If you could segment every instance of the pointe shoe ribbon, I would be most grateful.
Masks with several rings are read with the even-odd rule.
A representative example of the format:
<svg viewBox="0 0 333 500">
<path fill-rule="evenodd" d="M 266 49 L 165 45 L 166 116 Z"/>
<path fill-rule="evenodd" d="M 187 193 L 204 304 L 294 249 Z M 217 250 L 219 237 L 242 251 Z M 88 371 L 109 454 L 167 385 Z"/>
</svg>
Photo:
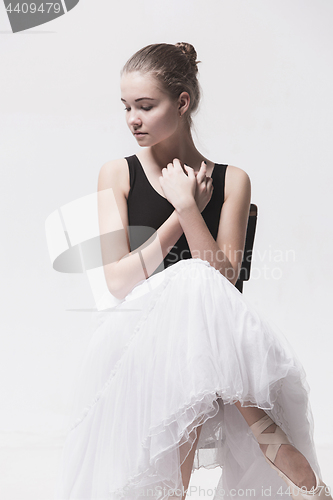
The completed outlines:
<svg viewBox="0 0 333 500">
<path fill-rule="evenodd" d="M 263 431 L 271 425 L 275 423 L 268 415 L 266 415 L 250 426 L 250 428 L 257 440 L 259 444 L 267 444 L 268 446 L 265 454 L 265 458 L 268 463 L 279 475 L 287 484 L 290 489 L 293 500 L 315 500 L 320 499 L 333 500 L 328 487 L 318 478 L 317 474 L 313 471 L 316 479 L 316 487 L 311 489 L 310 491 L 304 488 L 300 488 L 294 483 L 279 469 L 273 464 L 279 449 L 282 444 L 291 444 L 286 435 L 278 425 L 273 433 L 263 433 Z"/>
<path fill-rule="evenodd" d="M 259 444 L 268 444 L 266 452 L 266 457 L 272 462 L 274 462 L 279 449 L 282 444 L 290 444 L 289 440 L 285 434 L 279 426 L 277 426 L 274 433 L 263 433 L 264 430 L 274 423 L 272 419 L 266 414 L 263 418 L 256 422 L 252 425 L 250 427 Z"/>
</svg>

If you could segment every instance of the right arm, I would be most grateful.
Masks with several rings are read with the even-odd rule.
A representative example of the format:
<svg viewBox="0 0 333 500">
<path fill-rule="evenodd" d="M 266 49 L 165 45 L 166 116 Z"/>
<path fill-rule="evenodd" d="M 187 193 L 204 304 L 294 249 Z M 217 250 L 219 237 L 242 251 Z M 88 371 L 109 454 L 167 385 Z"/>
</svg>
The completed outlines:
<svg viewBox="0 0 333 500">
<path fill-rule="evenodd" d="M 124 163 L 125 159 L 106 162 L 101 168 L 98 180 L 98 203 L 99 225 L 101 235 L 111 233 L 111 238 L 101 238 L 101 246 L 104 272 L 108 289 L 112 295 L 119 299 L 124 298 L 139 282 L 152 275 L 156 269 L 183 233 L 176 210 L 170 216 L 147 241 L 131 253 L 127 231 L 128 221 L 126 190 L 129 184 L 128 169 Z M 143 258 L 145 269 L 143 267 L 141 257 Z"/>
</svg>

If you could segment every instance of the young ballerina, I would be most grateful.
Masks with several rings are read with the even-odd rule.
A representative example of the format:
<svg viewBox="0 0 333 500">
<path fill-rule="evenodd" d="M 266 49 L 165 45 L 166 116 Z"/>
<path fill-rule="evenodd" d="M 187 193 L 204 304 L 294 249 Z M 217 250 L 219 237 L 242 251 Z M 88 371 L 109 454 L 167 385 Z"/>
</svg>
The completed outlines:
<svg viewBox="0 0 333 500">
<path fill-rule="evenodd" d="M 105 278 L 109 291 L 119 300 L 116 306 L 100 314 L 99 324 L 89 344 L 82 364 L 78 395 L 72 414 L 72 423 L 63 452 L 62 466 L 57 485 L 56 499 L 92 499 L 185 498 L 193 468 L 222 466 L 223 474 L 214 498 L 251 496 L 257 498 L 268 496 L 275 498 L 331 499 L 329 488 L 322 482 L 313 442 L 313 423 L 304 371 L 285 338 L 262 320 L 234 286 L 241 266 L 250 202 L 250 180 L 242 169 L 209 161 L 196 148 L 191 135 L 192 114 L 197 109 L 200 97 L 195 49 L 188 43 L 150 45 L 140 50 L 127 61 L 121 73 L 121 100 L 125 107 L 127 125 L 142 149 L 135 155 L 108 162 L 101 169 L 98 182 L 100 231 Z"/>
</svg>

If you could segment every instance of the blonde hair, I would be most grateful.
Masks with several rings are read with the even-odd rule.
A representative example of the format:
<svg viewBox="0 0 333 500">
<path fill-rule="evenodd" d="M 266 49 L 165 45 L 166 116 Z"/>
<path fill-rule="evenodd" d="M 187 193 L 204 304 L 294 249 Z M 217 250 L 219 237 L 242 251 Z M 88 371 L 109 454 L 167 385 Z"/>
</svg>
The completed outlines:
<svg viewBox="0 0 333 500">
<path fill-rule="evenodd" d="M 125 64 L 121 72 L 121 76 L 125 73 L 139 71 L 145 74 L 150 74 L 157 78 L 165 92 L 169 94 L 172 99 L 177 99 L 182 92 L 187 92 L 190 97 L 190 105 L 184 116 L 188 123 L 189 128 L 193 125 L 191 116 L 198 108 L 201 93 L 197 76 L 198 71 L 197 64 L 201 61 L 197 61 L 197 54 L 194 48 L 191 44 L 184 42 L 179 42 L 174 45 L 164 43 L 148 45 L 135 53 Z"/>
</svg>

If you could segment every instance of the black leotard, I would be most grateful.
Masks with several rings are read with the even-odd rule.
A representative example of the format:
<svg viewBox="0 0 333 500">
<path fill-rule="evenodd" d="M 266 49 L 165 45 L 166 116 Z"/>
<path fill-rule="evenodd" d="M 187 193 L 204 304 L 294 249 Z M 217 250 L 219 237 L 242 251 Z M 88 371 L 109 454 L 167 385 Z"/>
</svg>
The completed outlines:
<svg viewBox="0 0 333 500">
<path fill-rule="evenodd" d="M 174 210 L 173 205 L 156 191 L 150 183 L 137 156 L 133 155 L 125 158 L 128 163 L 130 179 L 130 189 L 127 202 L 128 208 L 129 234 L 131 252 L 142 245 L 168 218 Z M 212 174 L 214 188 L 211 199 L 203 211 L 202 215 L 214 239 L 216 240 L 221 211 L 224 199 L 225 174 L 227 165 L 222 164 L 215 164 Z M 171 250 L 164 259 L 164 267 L 162 263 L 157 269 L 154 274 L 182 259 L 186 259 L 191 258 L 191 253 L 185 235 L 182 235 Z"/>
</svg>

